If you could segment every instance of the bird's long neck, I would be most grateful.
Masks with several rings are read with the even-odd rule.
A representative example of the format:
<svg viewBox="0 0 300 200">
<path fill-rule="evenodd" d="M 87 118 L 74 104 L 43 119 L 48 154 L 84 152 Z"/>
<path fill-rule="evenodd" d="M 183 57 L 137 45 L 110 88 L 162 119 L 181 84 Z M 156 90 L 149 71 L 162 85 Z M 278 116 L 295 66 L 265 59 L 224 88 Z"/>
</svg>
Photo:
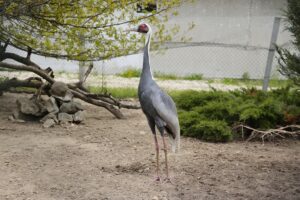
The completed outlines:
<svg viewBox="0 0 300 200">
<path fill-rule="evenodd" d="M 149 80 L 153 80 L 153 78 L 150 65 L 150 58 L 149 54 L 150 48 L 151 32 L 153 31 L 149 31 L 147 34 L 147 37 L 145 43 L 143 59 L 143 67 L 141 76 L 141 80 L 147 81 Z"/>
</svg>

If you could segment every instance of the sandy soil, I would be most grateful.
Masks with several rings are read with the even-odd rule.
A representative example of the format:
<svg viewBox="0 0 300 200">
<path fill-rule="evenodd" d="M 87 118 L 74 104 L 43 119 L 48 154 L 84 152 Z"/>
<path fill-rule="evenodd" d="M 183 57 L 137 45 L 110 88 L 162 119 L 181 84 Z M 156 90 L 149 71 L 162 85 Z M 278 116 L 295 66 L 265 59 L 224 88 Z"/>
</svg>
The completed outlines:
<svg viewBox="0 0 300 200">
<path fill-rule="evenodd" d="M 183 138 L 181 152 L 176 155 L 170 154 L 170 167 L 172 183 L 155 182 L 155 154 L 153 141 L 146 121 L 140 110 L 124 110 L 127 119 L 123 120 L 114 119 L 112 115 L 103 109 L 88 105 L 85 105 L 89 114 L 86 123 L 81 125 L 60 125 L 53 128 L 43 129 L 39 123 L 30 122 L 26 123 L 15 123 L 7 120 L 8 115 L 12 112 L 16 95 L 4 94 L 0 99 L 0 160 L 0 200 L 19 200 L 23 199 L 40 200 L 111 200 L 126 200 L 159 199 L 163 200 L 222 199 L 300 199 L 300 141 L 284 141 L 274 144 L 249 143 L 237 142 L 222 144 L 205 143 L 194 139 Z M 161 154 L 161 160 L 163 165 L 163 154 Z"/>
</svg>

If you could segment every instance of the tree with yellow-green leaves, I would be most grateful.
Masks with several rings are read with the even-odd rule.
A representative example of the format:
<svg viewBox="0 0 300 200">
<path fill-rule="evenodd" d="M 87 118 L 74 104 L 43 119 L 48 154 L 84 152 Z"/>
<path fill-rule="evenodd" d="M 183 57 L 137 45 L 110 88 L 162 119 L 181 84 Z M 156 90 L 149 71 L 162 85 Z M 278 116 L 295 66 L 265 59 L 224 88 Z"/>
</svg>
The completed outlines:
<svg viewBox="0 0 300 200">
<path fill-rule="evenodd" d="M 0 0 L 0 68 L 7 68 L 34 72 L 44 79 L 51 85 L 55 82 L 54 76 L 51 68 L 44 69 L 29 59 L 31 54 L 35 54 L 50 57 L 81 61 L 93 61 L 100 60 L 132 54 L 138 51 L 142 47 L 140 42 L 141 38 L 134 34 L 129 34 L 123 30 L 145 21 L 155 26 L 154 38 L 156 47 L 165 41 L 169 41 L 179 29 L 179 26 L 167 27 L 163 24 L 168 21 L 170 15 L 178 15 L 174 8 L 183 3 L 179 0 L 120 0 L 116 1 L 112 0 Z M 115 110 L 119 107 L 127 107 L 108 95 L 104 97 L 100 96 L 91 95 L 79 84 L 68 85 L 74 96 L 97 105 L 102 106 L 111 111 Z M 26 57 L 5 51 L 8 45 L 28 52 Z M 20 63 L 19 65 L 7 63 L 6 59 L 12 59 Z M 118 117 L 122 117 L 121 114 L 113 113 Z M 2 91 L 8 88 L 8 87 L 0 87 Z M 41 78 L 40 85 L 44 85 Z"/>
<path fill-rule="evenodd" d="M 0 15 L 2 23 L 0 27 L 0 41 L 5 42 L 10 38 L 10 44 L 17 48 L 24 50 L 31 48 L 32 52 L 39 55 L 76 60 L 98 60 L 125 55 L 135 52 L 139 47 L 137 42 L 140 38 L 122 31 L 129 25 L 136 25 L 142 21 L 146 21 L 154 25 L 157 29 L 154 37 L 157 42 L 162 42 L 171 39 L 172 35 L 179 29 L 176 25 L 171 29 L 166 29 L 164 22 L 168 21 L 169 10 L 180 4 L 180 0 L 162 0 L 158 1 L 156 9 L 154 8 L 148 12 L 137 12 L 137 6 L 146 8 L 152 3 L 157 1 L 149 0 L 140 1 L 134 0 L 123 0 L 119 1 L 105 0 L 5 0 L 0 2 Z M 88 45 L 81 45 L 84 40 Z M 172 14 L 177 14 L 174 10 Z"/>
</svg>

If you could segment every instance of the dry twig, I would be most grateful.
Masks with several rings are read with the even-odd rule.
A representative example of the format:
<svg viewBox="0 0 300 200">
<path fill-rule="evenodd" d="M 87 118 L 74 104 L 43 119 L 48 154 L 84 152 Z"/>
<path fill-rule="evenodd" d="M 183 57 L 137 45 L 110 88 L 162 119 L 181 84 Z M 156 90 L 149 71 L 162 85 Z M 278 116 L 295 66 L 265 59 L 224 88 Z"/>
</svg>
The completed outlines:
<svg viewBox="0 0 300 200">
<path fill-rule="evenodd" d="M 244 131 L 246 130 L 250 131 L 250 136 L 245 140 L 248 141 L 255 139 L 261 139 L 263 143 L 266 140 L 273 140 L 276 138 L 283 138 L 292 137 L 296 138 L 300 136 L 300 125 L 289 125 L 275 129 L 263 130 L 259 130 L 246 125 L 240 124 L 232 128 L 235 130 L 240 129 L 241 129 L 242 133 L 246 132 Z M 244 135 L 243 138 L 244 140 Z"/>
</svg>

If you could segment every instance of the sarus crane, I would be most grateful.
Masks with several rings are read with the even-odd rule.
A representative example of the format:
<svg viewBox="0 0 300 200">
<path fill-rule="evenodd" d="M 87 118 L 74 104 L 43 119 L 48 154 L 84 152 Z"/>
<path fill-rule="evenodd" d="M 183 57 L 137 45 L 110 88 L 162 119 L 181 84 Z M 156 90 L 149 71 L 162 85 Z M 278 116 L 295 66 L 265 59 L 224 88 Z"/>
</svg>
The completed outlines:
<svg viewBox="0 0 300 200">
<path fill-rule="evenodd" d="M 150 45 L 152 30 L 150 26 L 146 23 L 142 23 L 136 28 L 129 30 L 141 33 L 146 35 L 143 59 L 143 66 L 139 84 L 138 89 L 138 95 L 142 110 L 146 117 L 151 130 L 153 134 L 154 138 L 156 153 L 156 173 L 157 177 L 156 180 L 160 182 L 159 169 L 159 146 L 156 134 L 155 126 L 159 130 L 163 143 L 163 147 L 165 158 L 166 176 L 166 180 L 170 181 L 168 166 L 167 147 L 165 140 L 165 134 L 168 133 L 172 147 L 172 151 L 175 152 L 180 149 L 180 128 L 178 119 L 177 110 L 174 102 L 170 96 L 161 89 L 153 79 L 153 76 L 151 70 L 149 57 Z"/>
</svg>

